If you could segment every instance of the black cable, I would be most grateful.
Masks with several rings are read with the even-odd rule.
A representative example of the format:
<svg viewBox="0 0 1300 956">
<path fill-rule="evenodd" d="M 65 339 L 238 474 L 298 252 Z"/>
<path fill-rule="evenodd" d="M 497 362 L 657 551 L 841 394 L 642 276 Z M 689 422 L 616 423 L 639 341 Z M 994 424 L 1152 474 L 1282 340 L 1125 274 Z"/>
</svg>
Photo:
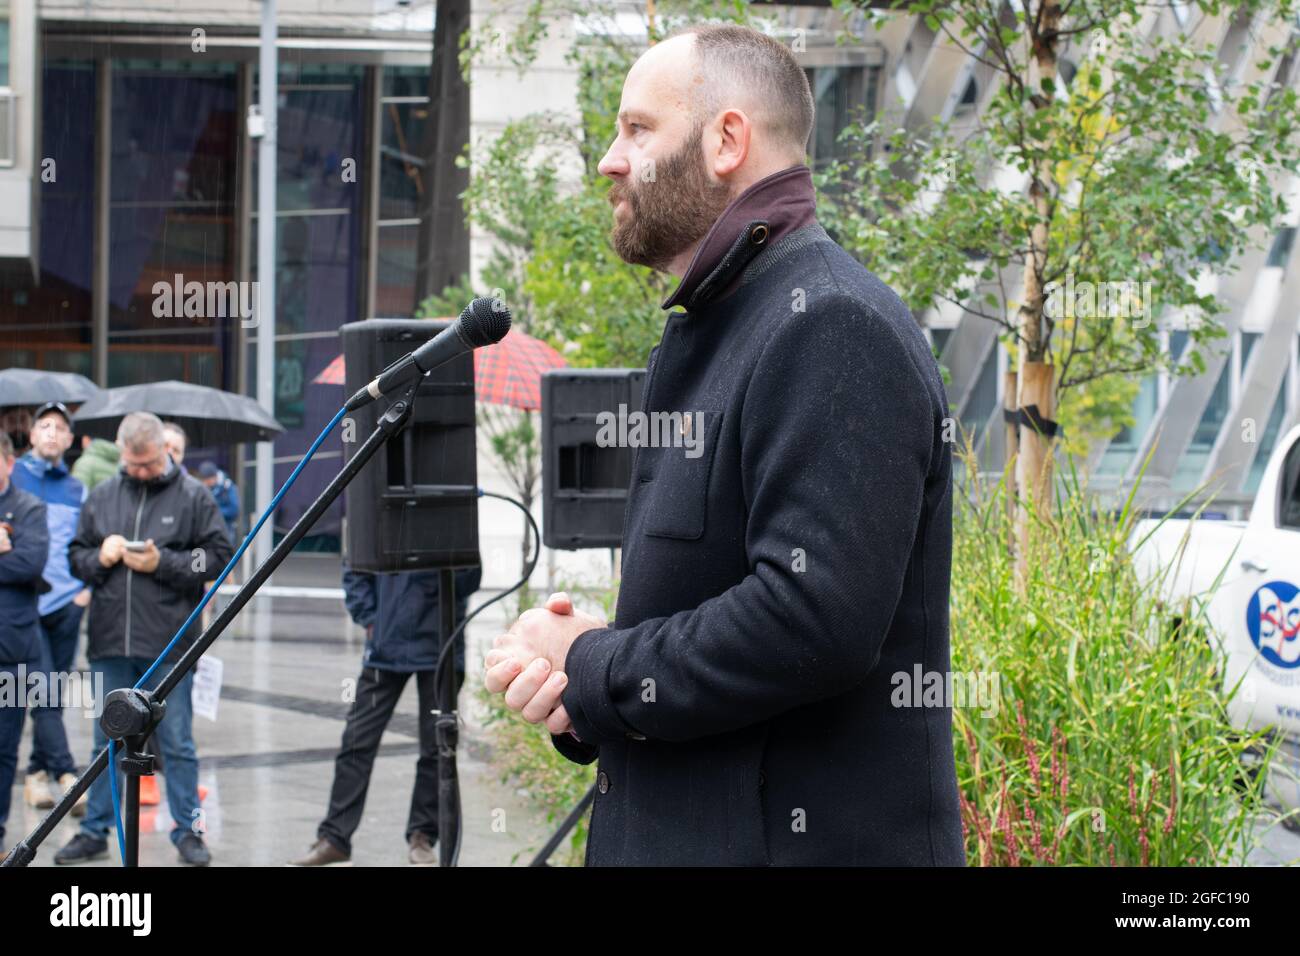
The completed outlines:
<svg viewBox="0 0 1300 956">
<path fill-rule="evenodd" d="M 539 528 L 529 509 L 521 502 L 507 496 L 479 489 L 479 496 L 496 498 L 513 504 L 523 512 L 532 530 L 534 542 L 532 557 L 522 577 L 513 586 L 487 601 L 468 614 L 444 644 L 436 664 L 434 681 L 438 696 L 442 693 L 442 670 L 454 648 L 456 641 L 471 620 L 488 607 L 517 591 L 529 581 L 535 569 L 540 556 L 541 540 Z M 456 842 L 451 858 L 451 866 L 457 865 L 463 834 L 463 815 L 458 784 L 456 804 Z M 438 698 L 439 711 L 443 713 L 458 713 L 456 698 L 449 702 Z M 453 676 L 451 686 L 456 697 L 456 683 Z M 468 647 L 466 653 L 466 665 L 468 669 Z"/>
</svg>

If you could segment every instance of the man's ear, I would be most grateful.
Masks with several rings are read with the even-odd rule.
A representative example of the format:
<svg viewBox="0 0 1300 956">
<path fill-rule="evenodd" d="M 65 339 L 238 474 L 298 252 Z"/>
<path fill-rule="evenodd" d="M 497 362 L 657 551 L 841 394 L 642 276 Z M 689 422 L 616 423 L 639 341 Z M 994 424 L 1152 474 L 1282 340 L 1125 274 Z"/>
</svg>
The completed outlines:
<svg viewBox="0 0 1300 956">
<path fill-rule="evenodd" d="M 753 128 L 752 121 L 742 110 L 732 108 L 726 110 L 720 115 L 717 130 L 718 141 L 717 152 L 712 158 L 713 173 L 721 178 L 729 176 L 742 166 L 747 159 L 751 143 Z"/>
</svg>

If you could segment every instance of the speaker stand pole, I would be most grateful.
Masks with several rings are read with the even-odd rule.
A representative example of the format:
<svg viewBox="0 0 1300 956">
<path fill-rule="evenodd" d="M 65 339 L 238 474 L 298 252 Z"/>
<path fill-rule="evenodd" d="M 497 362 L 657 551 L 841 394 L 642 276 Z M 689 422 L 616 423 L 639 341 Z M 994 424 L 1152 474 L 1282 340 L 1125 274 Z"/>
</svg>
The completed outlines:
<svg viewBox="0 0 1300 956">
<path fill-rule="evenodd" d="M 439 708 L 436 712 L 435 735 L 438 752 L 438 796 L 439 861 L 442 867 L 452 867 L 458 840 L 459 802 L 456 756 L 458 741 L 457 677 L 455 663 L 455 649 L 445 647 L 456 628 L 455 570 L 443 568 L 439 571 L 440 655 L 443 664 L 437 676 Z"/>
</svg>

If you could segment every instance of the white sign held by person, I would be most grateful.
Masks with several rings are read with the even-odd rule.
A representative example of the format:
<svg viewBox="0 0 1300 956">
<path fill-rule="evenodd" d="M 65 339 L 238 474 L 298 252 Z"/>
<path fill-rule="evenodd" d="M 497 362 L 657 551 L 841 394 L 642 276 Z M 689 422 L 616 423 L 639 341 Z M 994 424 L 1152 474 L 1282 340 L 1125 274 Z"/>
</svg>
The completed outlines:
<svg viewBox="0 0 1300 956">
<path fill-rule="evenodd" d="M 209 656 L 200 658 L 195 669 L 192 691 L 192 708 L 195 715 L 204 717 L 212 721 L 217 721 L 218 705 L 223 677 L 223 663 L 221 659 Z"/>
</svg>

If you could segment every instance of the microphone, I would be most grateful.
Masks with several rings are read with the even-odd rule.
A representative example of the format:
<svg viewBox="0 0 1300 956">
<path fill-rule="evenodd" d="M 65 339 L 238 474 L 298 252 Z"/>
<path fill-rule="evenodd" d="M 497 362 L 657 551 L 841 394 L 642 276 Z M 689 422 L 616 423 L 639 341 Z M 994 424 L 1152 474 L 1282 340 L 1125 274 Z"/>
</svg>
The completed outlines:
<svg viewBox="0 0 1300 956">
<path fill-rule="evenodd" d="M 394 362 L 347 400 L 346 409 L 351 411 L 398 390 L 435 368 L 473 349 L 499 342 L 511 328 L 511 312 L 495 298 L 479 297 L 473 300 L 454 321 L 423 345 Z"/>
</svg>

